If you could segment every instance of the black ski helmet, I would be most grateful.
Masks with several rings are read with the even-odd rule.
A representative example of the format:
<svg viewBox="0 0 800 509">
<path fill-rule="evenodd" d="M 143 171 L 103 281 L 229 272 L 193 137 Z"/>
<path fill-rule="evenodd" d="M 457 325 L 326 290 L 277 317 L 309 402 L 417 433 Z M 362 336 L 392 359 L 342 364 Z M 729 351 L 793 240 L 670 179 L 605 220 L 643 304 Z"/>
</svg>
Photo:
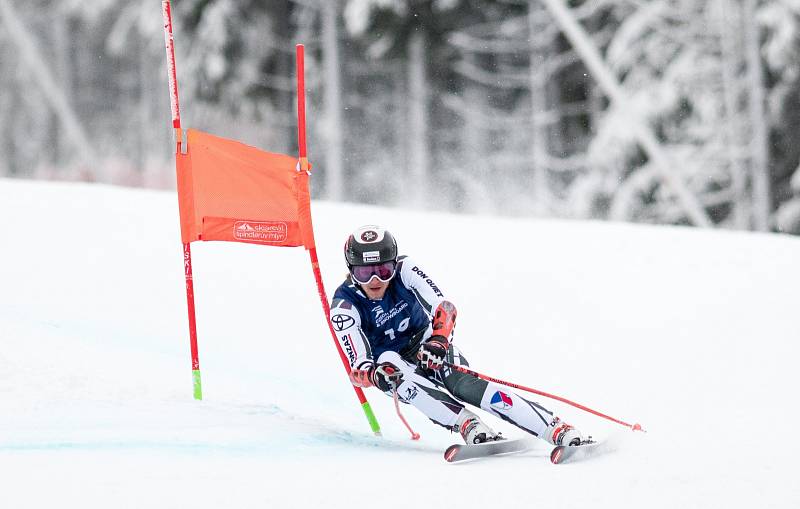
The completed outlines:
<svg viewBox="0 0 800 509">
<path fill-rule="evenodd" d="M 391 233 L 380 226 L 372 225 L 366 225 L 359 228 L 350 235 L 345 244 L 344 251 L 345 259 L 348 267 L 382 263 L 388 261 L 395 261 L 397 257 L 397 244 Z"/>
</svg>

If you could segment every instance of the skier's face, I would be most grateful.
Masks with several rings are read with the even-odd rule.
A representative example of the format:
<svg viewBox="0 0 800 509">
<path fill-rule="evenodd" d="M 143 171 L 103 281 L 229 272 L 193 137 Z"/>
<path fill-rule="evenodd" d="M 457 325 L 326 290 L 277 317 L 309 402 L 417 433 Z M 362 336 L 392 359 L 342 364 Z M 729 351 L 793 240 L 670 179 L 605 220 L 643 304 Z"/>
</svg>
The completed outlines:
<svg viewBox="0 0 800 509">
<path fill-rule="evenodd" d="M 389 284 L 389 282 L 384 282 L 380 280 L 377 276 L 373 276 L 368 283 L 360 285 L 364 291 L 369 299 L 374 300 L 378 300 L 382 299 Z"/>
</svg>

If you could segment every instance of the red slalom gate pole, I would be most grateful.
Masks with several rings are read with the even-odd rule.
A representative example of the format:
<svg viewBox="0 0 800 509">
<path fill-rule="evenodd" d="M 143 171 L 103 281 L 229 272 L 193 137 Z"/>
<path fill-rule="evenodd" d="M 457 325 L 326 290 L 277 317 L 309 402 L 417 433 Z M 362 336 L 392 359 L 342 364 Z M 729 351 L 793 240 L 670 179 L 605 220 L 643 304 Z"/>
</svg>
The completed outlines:
<svg viewBox="0 0 800 509">
<path fill-rule="evenodd" d="M 307 180 L 310 174 L 307 156 L 306 133 L 305 94 L 304 69 L 304 48 L 303 44 L 296 44 L 297 93 L 298 133 L 299 168 L 300 176 L 305 182 L 304 189 L 308 189 Z M 308 250 L 320 300 L 322 305 L 329 331 L 331 335 L 340 358 L 346 371 L 349 376 L 350 368 L 348 360 L 339 343 L 330 320 L 330 308 L 323 283 L 313 236 L 313 228 L 311 224 L 310 205 L 306 220 L 306 230 L 304 242 Z M 353 386 L 355 392 L 372 430 L 375 435 L 381 435 L 380 426 L 368 401 L 361 387 Z"/>
<path fill-rule="evenodd" d="M 165 44 L 166 48 L 172 120 L 176 142 L 176 162 L 181 153 L 182 137 L 174 48 L 174 42 L 170 0 L 162 0 L 162 12 L 164 24 Z M 195 306 L 193 286 L 193 278 L 190 243 L 183 243 L 185 281 L 189 326 L 192 367 L 193 389 L 194 398 L 198 400 L 202 399 L 201 379 L 197 338 Z"/>
<path fill-rule="evenodd" d="M 482 374 L 463 366 L 445 362 L 445 365 L 462 373 L 470 375 L 478 378 L 535 394 L 562 402 L 613 422 L 632 429 L 634 431 L 644 431 L 640 424 L 630 424 L 592 409 L 559 396 L 551 394 L 535 389 L 506 381 Z"/>
</svg>

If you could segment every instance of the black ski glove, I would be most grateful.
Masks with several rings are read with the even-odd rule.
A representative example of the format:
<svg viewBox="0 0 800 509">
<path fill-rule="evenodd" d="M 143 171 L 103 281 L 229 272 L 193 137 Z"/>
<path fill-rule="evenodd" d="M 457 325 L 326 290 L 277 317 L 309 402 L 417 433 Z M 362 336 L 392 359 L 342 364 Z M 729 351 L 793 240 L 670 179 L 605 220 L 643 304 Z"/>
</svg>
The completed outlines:
<svg viewBox="0 0 800 509">
<path fill-rule="evenodd" d="M 442 336 L 431 336 L 431 338 L 420 346 L 417 356 L 418 361 L 421 368 L 429 370 L 438 370 L 442 368 L 444 364 L 446 354 L 449 347 L 447 340 Z"/>
<path fill-rule="evenodd" d="M 396 390 L 403 380 L 403 373 L 394 365 L 388 362 L 384 362 L 375 367 L 372 373 L 372 381 L 374 385 L 384 392 Z"/>
</svg>

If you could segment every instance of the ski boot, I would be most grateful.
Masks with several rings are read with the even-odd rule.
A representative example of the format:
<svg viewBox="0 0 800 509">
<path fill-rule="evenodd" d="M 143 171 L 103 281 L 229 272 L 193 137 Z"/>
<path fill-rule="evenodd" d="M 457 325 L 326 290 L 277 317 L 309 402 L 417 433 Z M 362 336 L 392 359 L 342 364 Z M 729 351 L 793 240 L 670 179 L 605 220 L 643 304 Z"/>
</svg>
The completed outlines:
<svg viewBox="0 0 800 509">
<path fill-rule="evenodd" d="M 584 440 L 582 434 L 572 426 L 563 422 L 556 416 L 547 428 L 543 437 L 546 441 L 556 446 L 572 446 L 581 445 Z"/>
<path fill-rule="evenodd" d="M 491 441 L 504 440 L 501 434 L 495 432 L 481 421 L 479 417 L 465 409 L 457 421 L 456 426 L 466 444 L 477 444 Z"/>
</svg>

